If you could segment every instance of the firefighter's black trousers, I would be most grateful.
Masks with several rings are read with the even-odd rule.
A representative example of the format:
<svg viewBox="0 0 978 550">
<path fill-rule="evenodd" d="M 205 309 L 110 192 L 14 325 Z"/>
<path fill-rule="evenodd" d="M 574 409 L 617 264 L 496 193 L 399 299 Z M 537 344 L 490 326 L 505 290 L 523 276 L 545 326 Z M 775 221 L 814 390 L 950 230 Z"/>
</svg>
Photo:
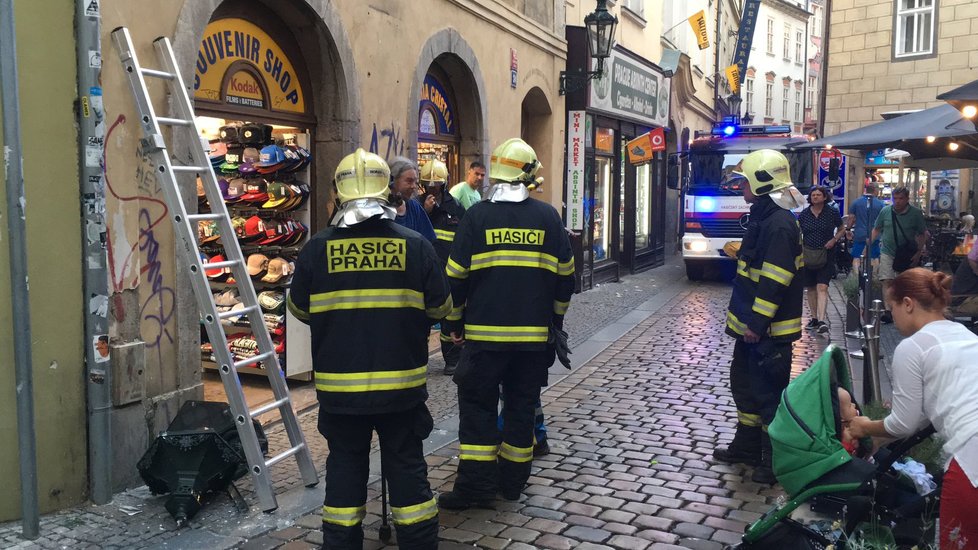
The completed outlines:
<svg viewBox="0 0 978 550">
<path fill-rule="evenodd" d="M 412 409 L 393 413 L 374 415 L 338 415 L 319 412 L 319 430 L 326 437 L 329 448 L 326 475 L 326 493 L 323 516 L 324 547 L 334 550 L 361 550 L 363 545 L 362 521 L 365 514 L 370 447 L 373 431 L 378 431 L 383 469 L 389 488 L 391 511 L 399 545 L 401 549 L 435 550 L 438 545 L 438 527 L 437 506 L 427 479 L 427 465 L 423 457 L 422 442 L 431 432 L 433 420 L 426 406 L 421 404 Z"/>
<path fill-rule="evenodd" d="M 471 500 L 485 501 L 494 499 L 497 489 L 505 495 L 517 494 L 523 489 L 530 474 L 533 448 L 533 422 L 541 388 L 547 383 L 551 354 L 544 351 L 491 351 L 466 344 L 454 378 L 458 387 L 459 399 L 459 463 L 458 474 L 454 487 L 456 493 Z M 507 398 L 502 408 L 503 426 L 501 437 L 497 422 L 500 384 Z"/>
<path fill-rule="evenodd" d="M 738 410 L 738 422 L 747 426 L 768 426 L 773 419 L 777 410 L 782 392 L 787 386 L 790 378 L 792 342 L 779 342 L 766 338 L 755 344 L 749 344 L 738 338 L 735 345 L 730 372 L 731 393 Z"/>
</svg>

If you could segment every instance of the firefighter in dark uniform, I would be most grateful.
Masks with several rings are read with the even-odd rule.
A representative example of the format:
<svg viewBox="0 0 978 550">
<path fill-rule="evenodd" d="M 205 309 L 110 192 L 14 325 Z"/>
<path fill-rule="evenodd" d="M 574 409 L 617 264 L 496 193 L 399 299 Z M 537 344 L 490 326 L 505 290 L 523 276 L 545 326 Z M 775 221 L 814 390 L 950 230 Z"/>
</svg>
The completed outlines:
<svg viewBox="0 0 978 550">
<path fill-rule="evenodd" d="M 554 349 L 547 344 L 551 326 L 561 327 L 574 287 L 574 261 L 568 236 L 554 207 L 529 197 L 527 186 L 540 183 L 535 176 L 541 165 L 532 148 L 520 139 L 510 139 L 496 148 L 491 156 L 489 173 L 492 184 L 486 199 L 468 209 L 458 228 L 447 267 L 455 306 L 446 321 L 454 338 L 465 346 L 454 378 L 459 394 L 459 468 L 453 491 L 439 496 L 439 507 L 452 510 L 493 506 L 497 491 L 507 500 L 518 500 L 528 478 L 533 456 L 533 421 L 542 386 L 548 383 L 548 369 L 554 360 Z M 501 436 L 496 424 L 500 384 L 506 396 L 502 413 L 504 422 Z"/>
<path fill-rule="evenodd" d="M 379 435 L 382 465 L 389 484 L 391 508 L 400 548 L 435 550 L 438 536 L 437 506 L 428 482 L 422 444 L 434 425 L 426 404 L 427 342 L 430 326 L 451 311 L 450 288 L 431 243 L 418 234 L 394 223 L 395 212 L 388 204 L 390 170 L 382 158 L 359 149 L 341 161 L 334 176 L 340 206 L 329 227 L 314 236 L 298 255 L 287 304 L 293 315 L 310 325 L 316 388 L 320 406 L 318 428 L 329 444 L 323 514 L 324 547 L 335 549 L 362 549 L 370 447 L 373 430 Z"/>
<path fill-rule="evenodd" d="M 792 184 L 788 161 L 783 154 L 772 150 L 758 150 L 746 155 L 734 174 L 747 180 L 742 184 L 745 201 L 751 204 L 749 222 L 738 255 L 738 264 L 726 320 L 726 333 L 736 339 L 730 373 L 731 390 L 737 409 L 738 420 L 734 439 L 728 447 L 715 449 L 714 457 L 723 462 L 755 465 L 752 480 L 772 485 L 776 480 L 771 468 L 771 446 L 766 430 L 775 415 L 782 392 L 790 380 L 792 342 L 801 337 L 803 282 L 798 273 L 803 264 L 800 228 L 791 210 L 803 204 L 804 198 Z"/>
<path fill-rule="evenodd" d="M 466 210 L 447 191 L 448 171 L 446 165 L 441 160 L 431 159 L 420 168 L 419 183 L 424 189 L 420 199 L 434 229 L 436 239 L 433 244 L 444 269 L 447 264 L 453 240 L 459 223 Z M 444 375 L 454 374 L 462 348 L 454 343 L 445 325 L 442 323 L 440 335 L 441 350 L 445 362 Z"/>
</svg>

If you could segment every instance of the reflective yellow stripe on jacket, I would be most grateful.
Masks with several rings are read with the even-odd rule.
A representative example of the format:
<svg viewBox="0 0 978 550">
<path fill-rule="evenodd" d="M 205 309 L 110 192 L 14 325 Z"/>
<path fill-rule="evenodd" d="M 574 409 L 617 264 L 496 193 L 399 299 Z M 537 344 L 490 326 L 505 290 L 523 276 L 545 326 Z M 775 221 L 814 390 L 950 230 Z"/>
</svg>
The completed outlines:
<svg viewBox="0 0 978 550">
<path fill-rule="evenodd" d="M 497 326 L 465 324 L 464 331 L 466 340 L 500 342 L 546 342 L 548 338 L 548 327 L 544 326 Z"/>
<path fill-rule="evenodd" d="M 434 229 L 435 234 L 437 239 L 444 241 L 451 242 L 454 240 L 455 232 L 441 229 Z"/>
<path fill-rule="evenodd" d="M 446 317 L 447 320 L 452 321 L 461 321 L 464 310 L 464 305 L 457 307 L 452 307 L 452 308 Z"/>
<path fill-rule="evenodd" d="M 449 294 L 444 303 L 436 308 L 426 308 L 425 312 L 428 317 L 434 319 L 444 319 L 453 309 L 452 296 Z"/>
<path fill-rule="evenodd" d="M 459 279 L 464 279 L 468 277 L 469 272 L 468 268 L 463 267 L 450 257 L 447 262 L 446 269 L 446 274 L 451 277 Z"/>
<path fill-rule="evenodd" d="M 565 262 L 560 262 L 558 265 L 558 275 L 565 276 L 573 275 L 575 271 L 575 263 L 573 258 L 572 258 Z"/>
<path fill-rule="evenodd" d="M 541 252 L 517 250 L 497 250 L 488 252 L 472 255 L 470 267 L 472 271 L 494 267 L 524 267 L 539 268 L 558 273 L 559 269 L 559 262 L 555 256 Z"/>
<path fill-rule="evenodd" d="M 762 425 L 762 418 L 759 414 L 748 413 L 738 410 L 737 413 L 739 423 L 749 427 L 757 427 Z"/>
<path fill-rule="evenodd" d="M 792 272 L 768 262 L 763 262 L 761 269 L 758 271 L 760 276 L 766 277 L 785 286 L 789 286 L 794 276 Z"/>
<path fill-rule="evenodd" d="M 425 309 L 424 298 L 421 292 L 408 289 L 382 289 L 378 288 L 335 291 L 310 295 L 310 313 L 320 313 L 329 311 L 374 308 L 408 308 Z"/>
<path fill-rule="evenodd" d="M 777 311 L 778 306 L 772 302 L 756 297 L 752 309 L 753 311 L 772 319 Z"/>
<path fill-rule="evenodd" d="M 476 445 L 460 443 L 459 448 L 459 460 L 485 461 L 496 461 L 498 447 L 495 445 Z"/>
<path fill-rule="evenodd" d="M 366 515 L 365 506 L 353 507 L 335 507 L 323 506 L 322 510 L 323 512 L 322 518 L 323 522 L 347 527 L 351 527 L 360 523 Z"/>
<path fill-rule="evenodd" d="M 553 312 L 558 315 L 565 315 L 568 310 L 570 303 L 569 301 L 563 302 L 555 300 L 553 303 Z"/>
<path fill-rule="evenodd" d="M 783 336 L 802 331 L 802 321 L 800 317 L 798 318 L 790 319 L 771 323 L 769 332 L 771 336 Z"/>
<path fill-rule="evenodd" d="M 427 365 L 415 369 L 399 371 L 385 371 L 350 373 L 315 372 L 316 387 L 318 391 L 344 393 L 394 390 L 407 389 L 422 386 L 426 383 Z"/>
<path fill-rule="evenodd" d="M 392 516 L 393 522 L 397 525 L 410 525 L 420 523 L 435 517 L 439 514 L 435 498 L 431 499 L 422 503 L 414 505 L 402 507 L 391 507 Z"/>
<path fill-rule="evenodd" d="M 293 303 L 290 295 L 287 299 L 287 307 L 290 312 L 298 319 L 305 321 L 309 321 L 310 317 L 309 312 L 303 310 Z"/>
</svg>

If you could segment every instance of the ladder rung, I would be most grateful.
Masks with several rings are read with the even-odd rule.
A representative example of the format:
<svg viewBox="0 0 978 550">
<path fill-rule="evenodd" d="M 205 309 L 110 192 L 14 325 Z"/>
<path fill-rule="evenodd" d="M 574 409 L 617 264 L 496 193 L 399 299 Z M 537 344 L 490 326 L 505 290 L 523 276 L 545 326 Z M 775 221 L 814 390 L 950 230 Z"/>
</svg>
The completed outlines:
<svg viewBox="0 0 978 550">
<path fill-rule="evenodd" d="M 260 362 L 274 358 L 274 351 L 270 351 L 262 354 L 258 354 L 254 356 L 248 358 L 234 363 L 236 369 L 256 364 Z"/>
<path fill-rule="evenodd" d="M 233 259 L 228 261 L 205 263 L 203 264 L 203 268 L 208 271 L 216 269 L 221 269 L 235 266 L 241 263 Z"/>
<path fill-rule="evenodd" d="M 144 75 L 168 80 L 173 80 L 177 76 L 172 73 L 167 72 L 158 70 L 142 68 L 140 72 Z"/>
<path fill-rule="evenodd" d="M 242 309 L 234 310 L 230 310 L 225 312 L 221 312 L 218 314 L 218 318 L 223 320 L 232 317 L 238 317 L 244 315 L 246 315 L 251 312 L 259 309 L 259 306 L 248 306 Z"/>
<path fill-rule="evenodd" d="M 164 124 L 174 126 L 193 126 L 194 122 L 190 120 L 174 118 L 161 117 L 157 117 L 157 121 L 161 124 Z"/>
<path fill-rule="evenodd" d="M 174 173 L 181 172 L 203 172 L 212 168 L 209 166 L 172 166 L 171 169 Z"/>
<path fill-rule="evenodd" d="M 224 218 L 224 215 L 221 213 L 207 213 L 203 214 L 188 214 L 187 219 L 192 222 L 195 221 L 214 220 L 218 220 Z"/>
<path fill-rule="evenodd" d="M 289 403 L 289 399 L 290 398 L 286 397 L 262 406 L 250 412 L 251 417 L 255 418 L 265 413 L 278 408 Z"/>
<path fill-rule="evenodd" d="M 300 444 L 285 451 L 273 457 L 266 462 L 266 468 L 269 468 L 278 462 L 295 454 L 301 450 L 305 447 L 305 443 L 300 443 Z"/>
</svg>

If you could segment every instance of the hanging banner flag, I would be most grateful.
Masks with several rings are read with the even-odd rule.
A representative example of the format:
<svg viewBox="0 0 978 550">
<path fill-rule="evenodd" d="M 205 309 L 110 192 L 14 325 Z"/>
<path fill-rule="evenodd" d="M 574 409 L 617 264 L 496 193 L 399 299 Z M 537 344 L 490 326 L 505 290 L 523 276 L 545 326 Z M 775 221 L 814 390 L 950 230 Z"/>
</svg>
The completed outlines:
<svg viewBox="0 0 978 550">
<path fill-rule="evenodd" d="M 737 65 L 739 81 L 737 87 L 739 91 L 739 86 L 746 74 L 748 61 L 756 22 L 758 16 L 761 0 L 745 0 L 734 56 L 733 64 Z"/>
<path fill-rule="evenodd" d="M 567 136 L 567 166 L 565 195 L 566 199 L 566 212 L 565 225 L 567 229 L 579 231 L 583 229 L 584 218 L 585 168 L 585 157 L 586 115 L 584 110 L 568 111 Z"/>
<path fill-rule="evenodd" d="M 739 66 L 736 64 L 726 67 L 725 72 L 727 79 L 733 94 L 739 94 L 740 88 L 740 82 L 741 82 Z"/>
<path fill-rule="evenodd" d="M 655 152 L 662 151 L 666 149 L 664 130 L 663 128 L 656 128 L 628 142 L 626 146 L 630 163 L 635 165 L 651 161 Z"/>
<path fill-rule="evenodd" d="M 704 10 L 701 10 L 688 18 L 688 21 L 692 28 L 693 32 L 697 39 L 699 49 L 702 50 L 709 48 L 710 45 L 706 22 L 706 18 Z"/>
</svg>

